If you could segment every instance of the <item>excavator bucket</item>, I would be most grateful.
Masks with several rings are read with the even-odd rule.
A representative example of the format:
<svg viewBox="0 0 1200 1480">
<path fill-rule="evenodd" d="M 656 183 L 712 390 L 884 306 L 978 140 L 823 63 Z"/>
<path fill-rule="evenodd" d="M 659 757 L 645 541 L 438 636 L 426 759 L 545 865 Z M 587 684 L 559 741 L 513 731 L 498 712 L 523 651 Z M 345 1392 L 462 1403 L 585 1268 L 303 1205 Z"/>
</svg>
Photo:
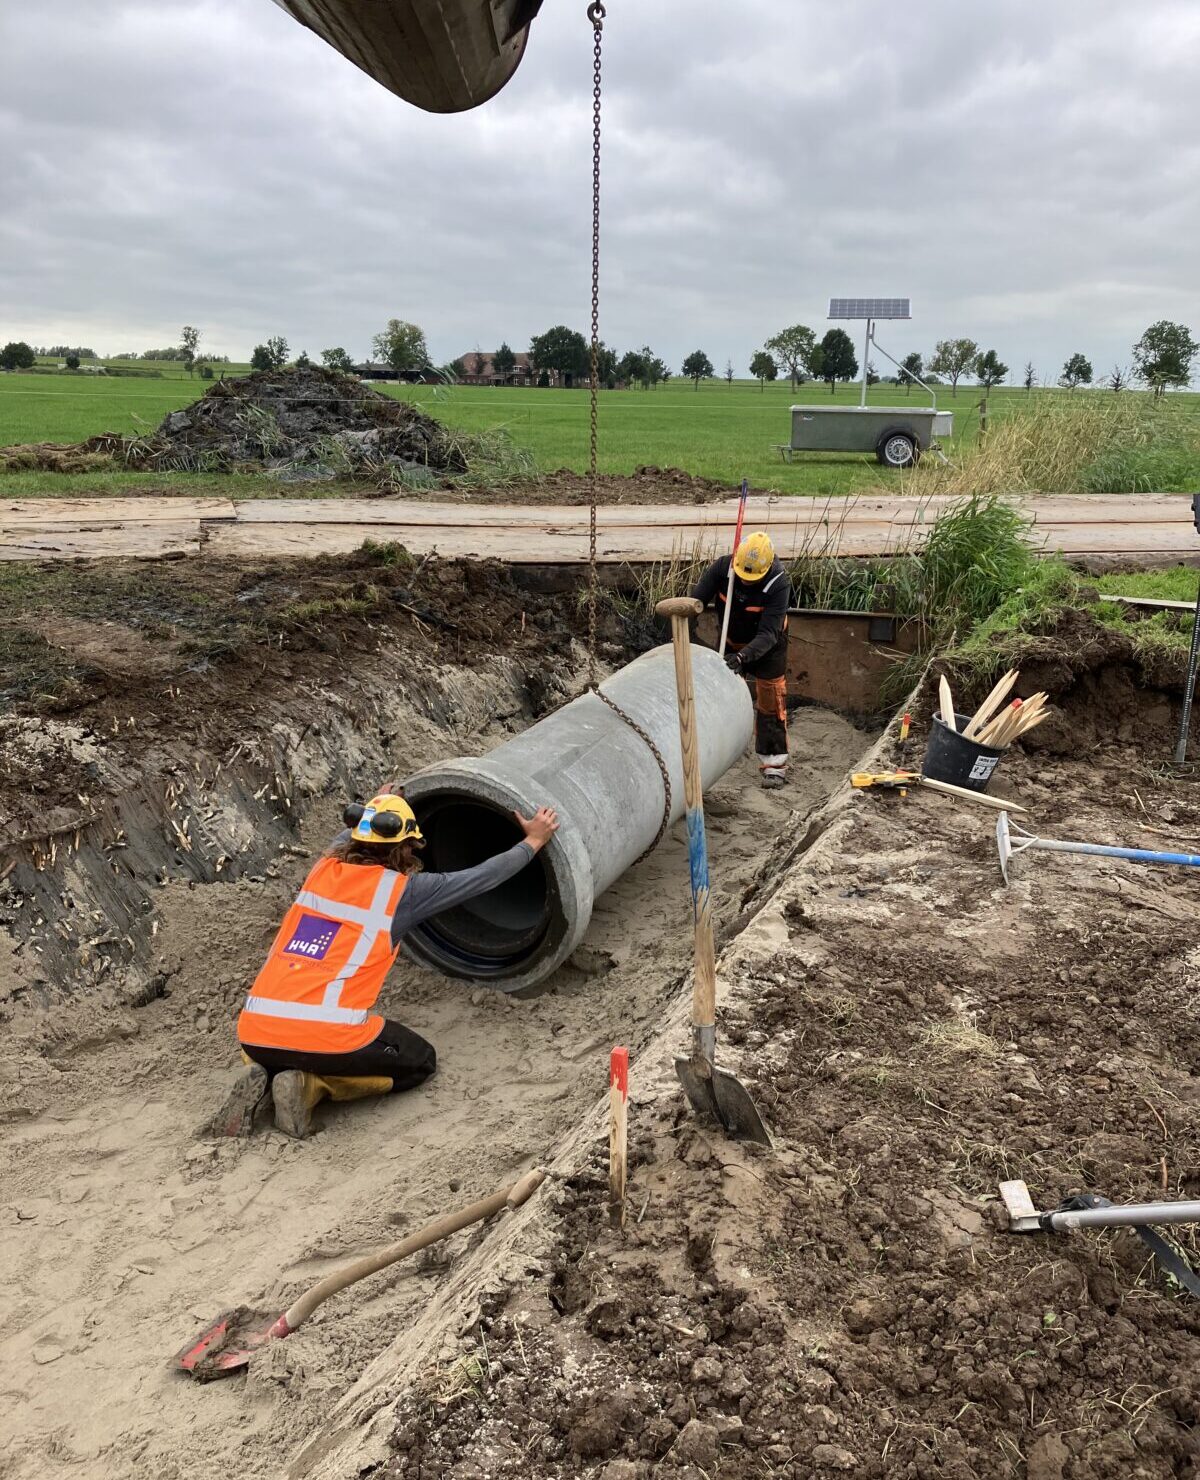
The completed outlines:
<svg viewBox="0 0 1200 1480">
<path fill-rule="evenodd" d="M 510 81 L 523 56 L 530 26 L 543 0 L 275 0 L 275 3 L 392 93 L 429 112 L 452 113 L 469 110 L 490 100 Z"/>
</svg>

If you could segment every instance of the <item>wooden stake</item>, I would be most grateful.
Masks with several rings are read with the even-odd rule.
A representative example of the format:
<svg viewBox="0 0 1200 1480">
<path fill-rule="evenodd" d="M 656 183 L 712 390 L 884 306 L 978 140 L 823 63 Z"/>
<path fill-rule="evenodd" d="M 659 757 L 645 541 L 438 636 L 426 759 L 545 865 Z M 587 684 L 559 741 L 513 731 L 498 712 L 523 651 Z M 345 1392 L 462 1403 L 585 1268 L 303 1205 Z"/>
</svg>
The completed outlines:
<svg viewBox="0 0 1200 1480">
<path fill-rule="evenodd" d="M 625 1227 L 627 1164 L 628 1088 L 629 1064 L 629 1051 L 627 1047 L 614 1047 L 610 1057 L 609 1195 L 610 1220 L 618 1228 Z"/>
<path fill-rule="evenodd" d="M 948 729 L 953 732 L 957 732 L 954 708 L 950 687 L 946 676 L 942 675 L 939 680 L 939 698 L 941 718 Z"/>
<path fill-rule="evenodd" d="M 996 707 L 1006 698 L 1019 676 L 1019 670 L 1009 670 L 996 685 L 976 711 L 963 733 L 968 738 L 976 738 L 991 716 Z"/>
</svg>

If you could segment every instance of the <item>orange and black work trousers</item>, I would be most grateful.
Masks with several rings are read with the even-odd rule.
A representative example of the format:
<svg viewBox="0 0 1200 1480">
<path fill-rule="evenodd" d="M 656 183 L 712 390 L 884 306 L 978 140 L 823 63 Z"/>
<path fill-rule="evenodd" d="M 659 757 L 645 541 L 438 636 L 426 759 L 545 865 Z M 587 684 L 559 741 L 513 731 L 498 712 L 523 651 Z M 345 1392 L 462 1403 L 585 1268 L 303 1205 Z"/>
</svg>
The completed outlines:
<svg viewBox="0 0 1200 1480">
<path fill-rule="evenodd" d="M 761 762 L 773 760 L 777 770 L 786 765 L 788 742 L 786 695 L 786 660 L 788 649 L 788 636 L 786 628 L 777 643 L 761 658 L 743 669 L 744 675 L 754 683 L 756 703 L 756 752 Z M 728 649 L 734 653 L 746 645 L 728 642 Z"/>
</svg>

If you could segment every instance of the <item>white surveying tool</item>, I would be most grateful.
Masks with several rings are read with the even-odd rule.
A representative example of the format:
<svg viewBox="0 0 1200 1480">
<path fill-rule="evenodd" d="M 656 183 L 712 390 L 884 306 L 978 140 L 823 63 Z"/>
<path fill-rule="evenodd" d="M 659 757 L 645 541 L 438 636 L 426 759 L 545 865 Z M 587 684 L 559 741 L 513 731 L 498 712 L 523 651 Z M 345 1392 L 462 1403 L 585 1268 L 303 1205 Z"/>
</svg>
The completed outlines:
<svg viewBox="0 0 1200 1480">
<path fill-rule="evenodd" d="M 1147 863 L 1200 867 L 1200 855 L 1127 848 L 1079 842 L 1044 839 L 1029 833 L 1018 824 L 1010 821 L 1006 810 L 997 819 L 996 838 L 1000 865 L 1005 884 L 1009 883 L 1009 864 L 1017 854 L 1033 849 L 1059 853 L 1069 853 L 1116 858 Z"/>
</svg>

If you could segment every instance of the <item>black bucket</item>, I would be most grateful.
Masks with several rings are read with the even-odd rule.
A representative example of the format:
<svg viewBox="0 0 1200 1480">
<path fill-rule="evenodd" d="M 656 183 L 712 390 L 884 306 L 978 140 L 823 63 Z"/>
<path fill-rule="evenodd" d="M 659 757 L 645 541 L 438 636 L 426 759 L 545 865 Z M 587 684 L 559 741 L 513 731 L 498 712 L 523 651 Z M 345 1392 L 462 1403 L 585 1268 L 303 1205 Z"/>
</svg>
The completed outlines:
<svg viewBox="0 0 1200 1480">
<path fill-rule="evenodd" d="M 955 714 L 958 731 L 950 731 L 939 714 L 934 714 L 922 772 L 926 777 L 975 791 L 986 792 L 1004 751 L 967 738 L 961 732 L 971 720 L 971 715 Z"/>
</svg>

